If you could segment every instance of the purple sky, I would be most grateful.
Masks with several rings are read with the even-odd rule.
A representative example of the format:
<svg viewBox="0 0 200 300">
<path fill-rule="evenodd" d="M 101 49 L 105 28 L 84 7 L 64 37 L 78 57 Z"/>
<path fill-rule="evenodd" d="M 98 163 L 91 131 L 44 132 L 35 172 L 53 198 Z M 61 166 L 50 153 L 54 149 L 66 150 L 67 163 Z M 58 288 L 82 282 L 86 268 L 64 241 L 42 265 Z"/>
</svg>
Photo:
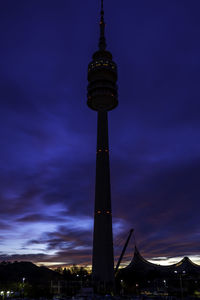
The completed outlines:
<svg viewBox="0 0 200 300">
<path fill-rule="evenodd" d="M 34 262 L 91 264 L 95 171 L 97 114 L 86 106 L 87 66 L 91 59 L 92 54 L 97 48 L 99 32 L 98 24 L 100 0 L 35 0 L 1 1 L 0 8 L 0 111 L 1 128 L 0 133 L 1 144 L 0 153 L 0 260 L 30 260 Z M 105 0 L 106 35 L 108 48 L 113 54 L 119 73 L 119 106 L 109 114 L 110 152 L 115 254 L 117 259 L 131 227 L 135 228 L 135 234 L 138 246 L 145 258 L 174 258 L 188 255 L 200 262 L 200 226 L 199 222 L 200 198 L 200 22 L 199 14 L 200 6 L 199 0 L 175 0 L 162 1 L 158 0 L 124 1 Z M 132 257 L 134 242 L 132 237 L 124 261 L 129 262 Z"/>
</svg>

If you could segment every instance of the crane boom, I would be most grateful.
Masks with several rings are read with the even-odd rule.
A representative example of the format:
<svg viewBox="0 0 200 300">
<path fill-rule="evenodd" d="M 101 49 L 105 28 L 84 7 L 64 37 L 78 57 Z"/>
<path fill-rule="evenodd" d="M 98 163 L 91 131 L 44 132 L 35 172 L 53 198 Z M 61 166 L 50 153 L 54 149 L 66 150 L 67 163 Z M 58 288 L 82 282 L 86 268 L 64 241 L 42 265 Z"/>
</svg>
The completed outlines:
<svg viewBox="0 0 200 300">
<path fill-rule="evenodd" d="M 123 259 L 124 254 L 128 245 L 129 241 L 134 230 L 132 228 L 129 233 L 128 237 L 124 246 L 122 252 L 120 256 L 117 264 L 115 270 L 115 274 L 117 272 L 122 259 Z"/>
</svg>

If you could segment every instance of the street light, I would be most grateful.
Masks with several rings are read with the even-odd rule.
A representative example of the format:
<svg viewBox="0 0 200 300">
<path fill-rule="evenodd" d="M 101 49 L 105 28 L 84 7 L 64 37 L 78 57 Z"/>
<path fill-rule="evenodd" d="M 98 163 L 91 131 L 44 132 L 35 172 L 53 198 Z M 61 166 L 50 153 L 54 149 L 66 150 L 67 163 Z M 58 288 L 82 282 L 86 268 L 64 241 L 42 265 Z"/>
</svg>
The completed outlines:
<svg viewBox="0 0 200 300">
<path fill-rule="evenodd" d="M 22 279 L 22 295 L 24 299 L 24 283 L 26 278 L 24 276 Z"/>
<path fill-rule="evenodd" d="M 182 280 L 182 276 L 181 272 L 179 273 L 178 272 L 176 269 L 174 272 L 175 274 L 179 274 L 179 275 L 180 285 L 181 295 L 181 299 L 183 299 L 183 287 Z M 182 272 L 184 274 L 187 272 L 184 270 Z"/>
<path fill-rule="evenodd" d="M 121 283 L 120 286 L 120 293 L 123 297 L 124 292 L 123 285 L 123 280 L 121 278 L 120 283 Z"/>
</svg>

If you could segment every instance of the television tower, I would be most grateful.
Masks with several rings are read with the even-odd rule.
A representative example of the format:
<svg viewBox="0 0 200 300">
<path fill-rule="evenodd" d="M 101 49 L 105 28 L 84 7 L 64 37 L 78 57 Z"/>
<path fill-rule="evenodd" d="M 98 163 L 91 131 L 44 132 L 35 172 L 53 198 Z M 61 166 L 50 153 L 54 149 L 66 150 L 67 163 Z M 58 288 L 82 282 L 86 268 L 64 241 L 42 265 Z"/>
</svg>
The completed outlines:
<svg viewBox="0 0 200 300">
<path fill-rule="evenodd" d="M 111 291 L 114 283 L 114 266 L 113 245 L 112 222 L 111 197 L 110 188 L 110 173 L 109 156 L 108 133 L 108 121 L 107 112 L 115 108 L 118 104 L 118 97 L 116 81 L 117 81 L 117 67 L 115 63 L 112 59 L 112 54 L 106 50 L 105 29 L 104 15 L 103 0 L 101 0 L 100 32 L 99 45 L 99 49 L 93 54 L 92 59 L 88 66 L 88 72 L 87 105 L 98 113 L 97 138 L 96 167 L 95 205 L 94 218 L 93 248 L 92 269 L 93 281 L 98 290 Z"/>
</svg>

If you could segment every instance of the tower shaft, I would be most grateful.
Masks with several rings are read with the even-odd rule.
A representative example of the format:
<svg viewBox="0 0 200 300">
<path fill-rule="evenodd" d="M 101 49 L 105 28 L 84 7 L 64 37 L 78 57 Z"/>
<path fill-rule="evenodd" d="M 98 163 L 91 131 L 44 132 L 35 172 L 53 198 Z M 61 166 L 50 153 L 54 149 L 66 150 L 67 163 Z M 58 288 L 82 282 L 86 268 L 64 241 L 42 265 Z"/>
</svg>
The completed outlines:
<svg viewBox="0 0 200 300">
<path fill-rule="evenodd" d="M 95 198 L 95 207 L 93 245 L 93 279 L 95 282 L 102 283 L 107 290 L 112 287 L 114 280 L 114 268 L 113 247 L 112 224 L 111 200 L 110 183 L 110 172 L 109 157 L 108 134 L 108 124 L 107 111 L 98 111 L 97 145 L 96 164 L 96 175 Z"/>
<path fill-rule="evenodd" d="M 114 267 L 113 246 L 112 223 L 111 201 L 110 184 L 110 171 L 109 158 L 108 135 L 108 111 L 113 110 L 118 104 L 117 71 L 117 65 L 113 60 L 111 52 L 106 50 L 105 28 L 104 15 L 103 0 L 101 0 L 100 34 L 99 43 L 99 49 L 93 54 L 92 59 L 88 66 L 88 76 L 87 99 L 87 103 L 90 108 L 98 112 L 97 146 L 96 169 L 95 205 L 94 220 L 93 247 L 92 269 L 93 280 L 99 291 L 107 293 L 113 291 L 114 279 Z"/>
</svg>

